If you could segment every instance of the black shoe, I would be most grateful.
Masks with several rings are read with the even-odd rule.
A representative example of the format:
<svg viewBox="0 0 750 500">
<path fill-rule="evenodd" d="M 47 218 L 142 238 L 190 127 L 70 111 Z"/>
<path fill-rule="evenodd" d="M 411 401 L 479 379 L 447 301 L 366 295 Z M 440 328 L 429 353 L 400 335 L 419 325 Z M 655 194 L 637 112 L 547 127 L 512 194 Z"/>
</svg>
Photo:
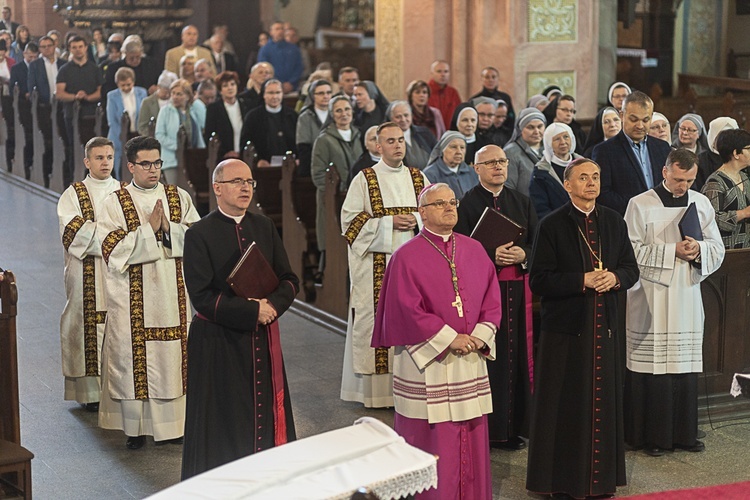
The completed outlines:
<svg viewBox="0 0 750 500">
<path fill-rule="evenodd" d="M 695 444 L 694 444 L 690 446 L 679 445 L 675 445 L 675 448 L 690 452 L 702 452 L 705 450 L 705 446 L 703 442 L 699 440 L 696 440 Z"/>
<path fill-rule="evenodd" d="M 508 441 L 492 443 L 490 447 L 500 449 L 511 451 L 516 451 L 526 448 L 526 443 L 521 437 L 515 437 L 508 440 Z"/>
<path fill-rule="evenodd" d="M 126 442 L 126 447 L 129 449 L 134 450 L 142 448 L 145 443 L 145 436 L 139 436 L 135 437 L 129 436 Z"/>
<path fill-rule="evenodd" d="M 86 403 L 82 404 L 83 408 L 88 412 L 98 412 L 99 408 L 99 402 L 96 402 L 92 403 Z"/>
<path fill-rule="evenodd" d="M 655 457 L 663 456 L 665 454 L 665 450 L 659 447 L 655 446 L 647 445 L 644 449 L 644 451 L 647 455 Z"/>
<path fill-rule="evenodd" d="M 179 437 L 177 438 L 171 439 L 169 440 L 155 441 L 155 446 L 160 446 L 168 444 L 172 444 L 181 445 L 183 444 L 183 437 Z"/>
</svg>

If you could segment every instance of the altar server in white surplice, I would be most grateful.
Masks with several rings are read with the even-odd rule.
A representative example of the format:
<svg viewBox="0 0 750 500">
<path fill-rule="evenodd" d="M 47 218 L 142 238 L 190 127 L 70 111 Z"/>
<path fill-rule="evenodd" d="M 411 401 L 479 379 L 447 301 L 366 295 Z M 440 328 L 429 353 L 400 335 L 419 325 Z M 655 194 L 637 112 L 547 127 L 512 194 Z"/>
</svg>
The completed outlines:
<svg viewBox="0 0 750 500">
<path fill-rule="evenodd" d="M 63 375 L 65 376 L 64 399 L 78 401 L 89 411 L 98 411 L 100 396 L 100 358 L 106 312 L 106 300 L 104 286 L 106 272 L 101 255 L 101 244 L 96 231 L 102 204 L 105 197 L 120 188 L 120 183 L 111 176 L 114 163 L 114 151 L 112 142 L 102 137 L 94 137 L 86 143 L 84 163 L 88 171 L 87 177 L 81 182 L 76 182 L 65 190 L 58 201 L 57 210 L 62 241 L 64 249 L 64 278 L 67 301 L 61 317 L 60 327 Z"/>
<path fill-rule="evenodd" d="M 162 163 L 160 145 L 156 139 L 140 136 L 129 141 L 125 146 L 128 168 L 133 175 L 133 183 L 107 197 L 98 229 L 104 259 L 108 266 L 107 285 L 108 318 L 106 323 L 102 362 L 102 399 L 98 422 L 102 428 L 123 430 L 128 437 L 126 446 L 131 449 L 142 448 L 146 435 L 152 435 L 155 441 L 181 442 L 184 430 L 186 367 L 186 350 L 189 307 L 182 268 L 184 236 L 189 225 L 200 219 L 188 193 L 176 186 L 159 183 Z"/>
<path fill-rule="evenodd" d="M 625 215 L 629 235 L 640 270 L 640 281 L 628 291 L 627 328 L 627 365 L 625 391 L 625 439 L 633 448 L 644 448 L 646 453 L 653 456 L 663 455 L 665 450 L 680 449 L 695 452 L 703 451 L 705 445 L 697 439 L 697 374 L 703 371 L 702 353 L 704 314 L 701 293 L 701 282 L 721 266 L 725 252 L 711 203 L 704 195 L 689 189 L 695 180 L 698 169 L 696 156 L 688 150 L 681 148 L 671 152 L 663 169 L 664 180 L 654 188 L 630 200 Z M 701 238 L 682 237 L 678 224 L 686 210 L 694 203 L 697 209 Z"/>
<path fill-rule="evenodd" d="M 374 319 L 386 265 L 392 253 L 402 244 L 412 238 L 421 227 L 421 220 L 418 216 L 418 195 L 428 182 L 421 170 L 403 165 L 406 148 L 403 132 L 394 122 L 387 122 L 379 126 L 377 134 L 377 147 L 382 159 L 377 164 L 358 173 L 353 179 L 342 207 L 341 217 L 343 234 L 349 244 L 348 256 L 351 284 L 350 299 L 342 378 L 341 399 L 363 403 L 367 407 L 393 407 L 392 378 L 393 349 L 371 347 Z"/>
</svg>

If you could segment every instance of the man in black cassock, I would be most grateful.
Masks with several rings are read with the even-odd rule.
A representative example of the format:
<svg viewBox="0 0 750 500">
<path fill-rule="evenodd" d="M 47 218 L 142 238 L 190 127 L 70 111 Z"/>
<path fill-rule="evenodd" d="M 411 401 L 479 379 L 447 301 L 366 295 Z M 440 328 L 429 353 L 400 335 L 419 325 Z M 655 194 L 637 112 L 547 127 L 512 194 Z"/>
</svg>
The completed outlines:
<svg viewBox="0 0 750 500">
<path fill-rule="evenodd" d="M 582 158 L 572 162 L 564 172 L 564 186 L 572 200 L 544 218 L 537 227 L 530 267 L 530 285 L 533 292 L 541 296 L 541 331 L 535 371 L 535 389 L 532 406 L 526 488 L 534 493 L 577 498 L 614 494 L 617 486 L 626 485 L 623 430 L 622 385 L 622 355 L 617 337 L 626 333 L 618 330 L 618 303 L 616 291 L 628 289 L 638 281 L 639 273 L 625 223 L 618 213 L 595 203 L 600 189 L 600 167 L 590 160 Z"/>
<path fill-rule="evenodd" d="M 188 337 L 187 402 L 182 469 L 182 480 L 240 458 L 296 439 L 290 399 L 279 342 L 277 318 L 289 308 L 299 289 L 298 279 L 291 270 L 284 247 L 272 221 L 264 216 L 246 212 L 253 195 L 255 182 L 248 164 L 232 158 L 219 163 L 213 175 L 213 187 L 219 207 L 190 228 L 185 235 L 184 266 L 187 289 L 195 311 Z M 245 250 L 254 241 L 280 280 L 279 286 L 266 298 L 246 299 L 235 295 L 225 280 Z"/>
<path fill-rule="evenodd" d="M 536 214 L 529 197 L 503 185 L 507 178 L 508 159 L 501 147 L 494 145 L 487 145 L 476 152 L 474 166 L 479 178 L 479 184 L 465 194 L 458 209 L 459 221 L 454 230 L 462 234 L 470 235 L 487 207 L 495 209 L 527 230 L 517 246 L 511 242 L 496 248 L 485 248 L 496 269 L 501 291 L 502 319 L 496 337 L 497 352 L 495 361 L 487 362 L 494 412 L 488 415 L 488 422 L 490 446 L 516 451 L 525 447 L 525 442 L 518 436 L 527 435 L 522 429 L 532 390 L 533 378 L 533 339 L 531 315 L 531 295 L 528 284 L 527 259 L 531 252 L 533 237 L 537 222 Z"/>
</svg>

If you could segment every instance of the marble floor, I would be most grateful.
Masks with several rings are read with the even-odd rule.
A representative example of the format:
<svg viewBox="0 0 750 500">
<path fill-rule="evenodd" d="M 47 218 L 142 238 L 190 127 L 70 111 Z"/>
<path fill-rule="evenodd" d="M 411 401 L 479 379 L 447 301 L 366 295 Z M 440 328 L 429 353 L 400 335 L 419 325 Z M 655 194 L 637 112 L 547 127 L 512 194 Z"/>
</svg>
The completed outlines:
<svg viewBox="0 0 750 500">
<path fill-rule="evenodd" d="M 63 401 L 58 324 L 65 300 L 62 276 L 63 261 L 53 193 L 38 189 L 4 172 L 0 172 L 0 266 L 14 271 L 19 289 L 18 346 L 22 444 L 36 455 L 32 463 L 34 492 L 37 499 L 124 499 L 143 498 L 179 481 L 181 450 L 177 445 L 155 446 L 151 439 L 141 450 L 129 451 L 124 447 L 125 437 L 121 432 L 98 429 L 96 414 L 88 413 L 74 403 Z M 338 398 L 344 341 L 341 332 L 331 331 L 292 312 L 281 318 L 282 340 L 298 436 L 304 437 L 349 425 L 360 416 L 369 415 L 392 425 L 393 417 L 391 410 L 366 410 L 357 404 L 343 402 Z M 701 453 L 674 452 L 657 459 L 638 452 L 627 452 L 627 487 L 618 489 L 618 496 L 750 480 L 750 419 L 703 426 L 707 451 Z M 491 456 L 495 497 L 506 499 L 536 498 L 524 490 L 527 451 L 511 452 L 493 450 Z"/>
</svg>

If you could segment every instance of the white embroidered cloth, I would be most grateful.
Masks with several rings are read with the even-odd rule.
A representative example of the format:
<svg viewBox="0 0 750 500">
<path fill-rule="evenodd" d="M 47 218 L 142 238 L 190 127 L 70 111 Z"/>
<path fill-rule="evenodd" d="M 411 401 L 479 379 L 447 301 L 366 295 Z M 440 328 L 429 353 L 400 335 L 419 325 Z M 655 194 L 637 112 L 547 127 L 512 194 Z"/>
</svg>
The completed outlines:
<svg viewBox="0 0 750 500">
<path fill-rule="evenodd" d="M 742 388 L 738 380 L 738 376 L 739 377 L 750 380 L 750 374 L 736 373 L 733 378 L 730 394 L 735 398 L 741 394 L 742 394 Z M 749 397 L 750 395 L 745 394 Z"/>
<path fill-rule="evenodd" d="M 367 487 L 381 499 L 397 498 L 418 493 L 437 485 L 437 458 L 410 445 L 390 427 L 371 417 L 362 417 L 352 426 L 313 436 L 234 461 L 166 489 L 150 497 L 155 500 L 178 499 L 347 499 L 360 487 Z"/>
</svg>

